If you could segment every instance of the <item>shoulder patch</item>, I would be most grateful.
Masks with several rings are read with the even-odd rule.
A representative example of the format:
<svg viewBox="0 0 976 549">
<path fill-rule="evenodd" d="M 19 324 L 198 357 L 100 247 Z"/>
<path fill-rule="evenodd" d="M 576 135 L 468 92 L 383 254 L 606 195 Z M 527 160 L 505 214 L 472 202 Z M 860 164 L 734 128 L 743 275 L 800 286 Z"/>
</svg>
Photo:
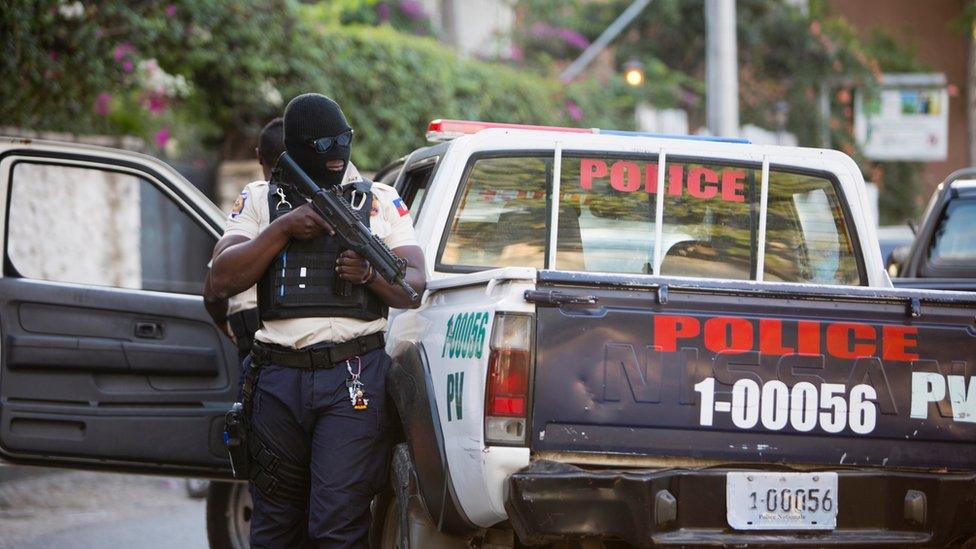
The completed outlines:
<svg viewBox="0 0 976 549">
<path fill-rule="evenodd" d="M 241 192 L 241 193 L 236 199 L 231 211 L 229 215 L 230 219 L 236 219 L 242 211 L 244 207 L 249 194 L 248 190 L 246 189 Z"/>
<path fill-rule="evenodd" d="M 392 202 L 397 211 L 400 217 L 402 217 L 409 214 L 409 210 L 404 202 L 402 198 L 398 197 Z"/>
</svg>

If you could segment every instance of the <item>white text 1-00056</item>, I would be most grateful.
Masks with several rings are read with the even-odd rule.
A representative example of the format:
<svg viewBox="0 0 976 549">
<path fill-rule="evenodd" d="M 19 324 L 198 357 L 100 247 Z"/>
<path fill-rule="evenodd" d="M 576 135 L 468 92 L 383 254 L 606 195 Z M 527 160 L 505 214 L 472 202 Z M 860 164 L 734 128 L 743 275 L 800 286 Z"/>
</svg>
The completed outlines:
<svg viewBox="0 0 976 549">
<path fill-rule="evenodd" d="M 695 391 L 699 393 L 700 414 L 699 423 L 704 426 L 712 426 L 716 412 L 730 413 L 732 424 L 741 429 L 751 429 L 760 425 L 767 429 L 777 431 L 789 425 L 797 431 L 808 432 L 817 427 L 828 433 L 839 433 L 848 428 L 856 434 L 868 434 L 874 430 L 877 416 L 876 391 L 871 385 L 862 384 L 854 385 L 849 392 L 844 384 L 823 383 L 818 386 L 808 382 L 797 383 L 791 388 L 779 380 L 767 381 L 761 385 L 752 379 L 741 379 L 733 383 L 731 401 L 715 400 L 715 378 L 709 377 L 694 386 Z"/>
</svg>

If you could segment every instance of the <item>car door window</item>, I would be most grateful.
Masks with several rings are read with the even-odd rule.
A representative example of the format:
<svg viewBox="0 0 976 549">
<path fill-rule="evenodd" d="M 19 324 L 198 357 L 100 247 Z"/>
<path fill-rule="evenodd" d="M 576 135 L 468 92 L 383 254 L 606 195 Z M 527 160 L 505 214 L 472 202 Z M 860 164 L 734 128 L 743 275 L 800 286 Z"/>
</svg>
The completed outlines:
<svg viewBox="0 0 976 549">
<path fill-rule="evenodd" d="M 144 290 L 200 294 L 214 238 L 147 179 L 132 174 L 77 166 L 21 162 L 15 165 L 11 176 L 6 250 L 8 274 L 41 280 Z"/>
<path fill-rule="evenodd" d="M 449 270 L 471 271 L 495 267 L 519 266 L 542 268 L 545 262 L 547 219 L 547 191 L 551 160 L 543 157 L 532 158 L 522 157 L 500 158 L 489 157 L 477 160 L 469 171 L 438 259 L 438 264 Z"/>
<path fill-rule="evenodd" d="M 428 163 L 421 167 L 417 168 L 410 168 L 406 174 L 404 179 L 402 197 L 408 208 L 413 215 L 414 222 L 418 218 L 420 211 L 423 206 L 428 186 L 434 172 L 435 163 Z"/>
<path fill-rule="evenodd" d="M 970 262 L 976 259 L 976 200 L 957 200 L 950 203 L 940 221 L 929 251 L 929 261 L 935 265 L 955 262 L 960 263 Z"/>
<path fill-rule="evenodd" d="M 858 285 L 860 280 L 855 251 L 840 200 L 830 181 L 818 176 L 777 171 L 770 171 L 764 267 L 764 280 L 829 284 Z"/>
</svg>

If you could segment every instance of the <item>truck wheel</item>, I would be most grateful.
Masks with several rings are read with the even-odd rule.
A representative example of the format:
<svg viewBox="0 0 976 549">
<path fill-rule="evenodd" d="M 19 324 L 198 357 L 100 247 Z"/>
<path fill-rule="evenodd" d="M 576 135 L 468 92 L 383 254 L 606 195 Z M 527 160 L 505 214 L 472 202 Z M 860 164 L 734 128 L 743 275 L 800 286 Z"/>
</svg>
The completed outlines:
<svg viewBox="0 0 976 549">
<path fill-rule="evenodd" d="M 465 549 L 469 547 L 468 541 L 464 538 L 453 536 L 440 532 L 432 521 L 421 499 L 418 489 L 416 475 L 407 445 L 403 443 L 396 446 L 394 450 L 391 468 L 391 488 L 378 496 L 374 502 L 374 513 L 371 531 L 371 546 L 375 549 Z"/>
<path fill-rule="evenodd" d="M 252 502 L 247 482 L 221 482 L 215 481 L 210 484 L 206 511 L 207 531 L 210 549 L 249 549 L 249 540 L 250 522 L 252 511 Z"/>
</svg>

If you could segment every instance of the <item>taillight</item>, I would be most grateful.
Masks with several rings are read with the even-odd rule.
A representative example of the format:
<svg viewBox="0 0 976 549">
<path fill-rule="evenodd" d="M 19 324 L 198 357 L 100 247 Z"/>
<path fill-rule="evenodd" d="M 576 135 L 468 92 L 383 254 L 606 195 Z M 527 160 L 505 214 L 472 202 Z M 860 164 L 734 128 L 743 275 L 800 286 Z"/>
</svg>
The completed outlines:
<svg viewBox="0 0 976 549">
<path fill-rule="evenodd" d="M 528 315 L 497 313 L 491 335 L 486 387 L 485 410 L 485 443 L 524 443 L 526 435 L 530 388 L 529 378 L 532 370 L 532 317 Z"/>
</svg>

